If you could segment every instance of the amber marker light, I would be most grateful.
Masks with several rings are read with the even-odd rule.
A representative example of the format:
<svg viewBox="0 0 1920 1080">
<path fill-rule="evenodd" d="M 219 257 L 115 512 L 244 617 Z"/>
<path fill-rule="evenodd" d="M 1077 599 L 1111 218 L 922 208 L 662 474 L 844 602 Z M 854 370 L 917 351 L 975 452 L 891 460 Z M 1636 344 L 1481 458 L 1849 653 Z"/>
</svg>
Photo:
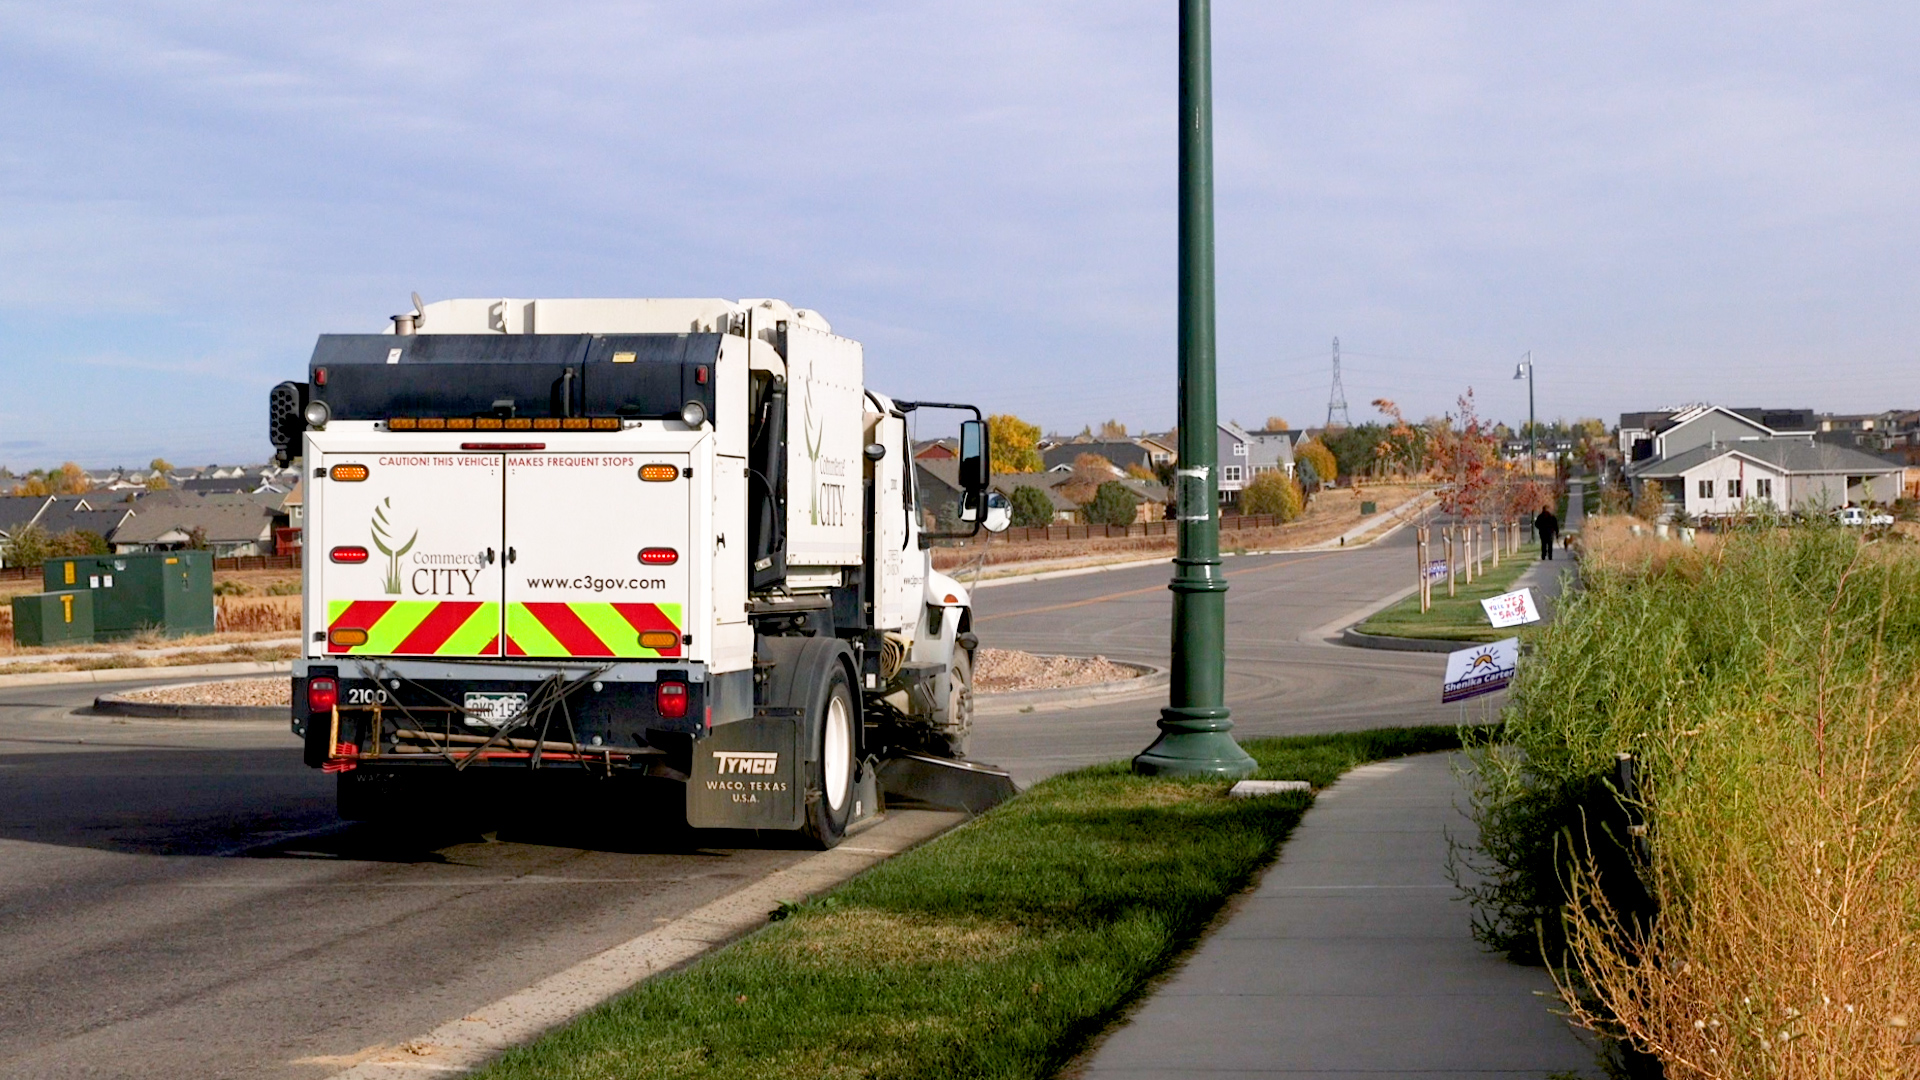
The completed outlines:
<svg viewBox="0 0 1920 1080">
<path fill-rule="evenodd" d="M 593 430 L 602 431 L 617 431 L 622 429 L 622 421 L 616 417 L 599 417 L 591 419 L 591 426 Z"/>
<path fill-rule="evenodd" d="M 418 429 L 418 422 L 416 418 L 410 417 L 390 417 L 388 421 L 388 428 L 392 431 L 409 431 Z"/>
<path fill-rule="evenodd" d="M 472 418 L 451 418 L 446 421 L 446 429 L 451 430 L 475 430 L 475 420 Z"/>
<path fill-rule="evenodd" d="M 363 464 L 341 464 L 332 466 L 329 472 L 329 476 L 332 480 L 346 482 L 356 482 L 366 480 L 370 474 L 369 468 Z"/>
<path fill-rule="evenodd" d="M 448 426 L 448 422 L 443 418 L 429 418 L 423 417 L 418 420 L 418 426 L 420 430 L 445 430 Z"/>
<path fill-rule="evenodd" d="M 562 420 L 561 425 L 564 430 L 588 430 L 592 427 L 589 418 L 579 417 L 569 417 Z"/>
<path fill-rule="evenodd" d="M 368 633 L 365 629 L 355 628 L 337 628 L 329 631 L 328 640 L 331 645 L 350 647 L 364 645 L 368 639 Z"/>
<path fill-rule="evenodd" d="M 679 635 L 675 631 L 653 630 L 639 633 L 638 643 L 641 647 L 657 651 L 673 650 L 679 643 Z"/>
<path fill-rule="evenodd" d="M 643 481 L 652 482 L 665 482 L 677 479 L 680 474 L 679 466 L 667 464 L 648 464 L 640 467 L 639 476 Z"/>
</svg>

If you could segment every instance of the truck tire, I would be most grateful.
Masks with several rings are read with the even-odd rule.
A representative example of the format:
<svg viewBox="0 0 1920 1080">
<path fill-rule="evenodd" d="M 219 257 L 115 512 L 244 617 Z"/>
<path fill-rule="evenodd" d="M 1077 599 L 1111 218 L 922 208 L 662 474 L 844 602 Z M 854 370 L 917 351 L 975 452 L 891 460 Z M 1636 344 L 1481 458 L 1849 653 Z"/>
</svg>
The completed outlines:
<svg viewBox="0 0 1920 1080">
<path fill-rule="evenodd" d="M 973 669 L 973 652 L 956 645 L 950 665 L 946 729 L 933 734 L 932 749 L 937 755 L 959 760 L 965 759 L 967 755 L 973 705 L 972 673 Z"/>
<path fill-rule="evenodd" d="M 804 835 L 822 851 L 836 846 L 844 836 L 851 816 L 855 794 L 856 747 L 855 730 L 859 716 L 850 681 L 844 666 L 835 659 L 823 679 L 814 711 L 819 720 L 807 790 Z"/>
</svg>

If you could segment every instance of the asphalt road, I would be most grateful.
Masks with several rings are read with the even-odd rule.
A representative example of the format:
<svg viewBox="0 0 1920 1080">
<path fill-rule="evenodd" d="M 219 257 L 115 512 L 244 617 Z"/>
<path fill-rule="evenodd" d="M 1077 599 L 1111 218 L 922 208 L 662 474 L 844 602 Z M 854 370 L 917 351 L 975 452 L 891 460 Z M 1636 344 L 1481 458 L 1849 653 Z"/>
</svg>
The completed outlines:
<svg viewBox="0 0 1920 1080">
<path fill-rule="evenodd" d="M 305 768 L 285 724 L 137 721 L 87 715 L 95 687 L 0 689 L 0 1077 L 325 1077 L 368 1048 L 397 1044 L 806 857 L 803 851 L 725 846 L 648 826 L 645 810 L 616 796 L 572 803 L 561 826 L 522 822 L 508 805 L 486 831 L 393 843 L 367 828 L 334 819 L 331 778 Z M 1229 559 L 1229 700 L 1241 736 L 1456 720 L 1459 710 L 1437 705 L 1440 657 L 1338 648 L 1315 636 L 1400 588 L 1412 572 L 1406 536 L 1370 549 Z M 985 644 L 1165 662 L 1168 625 L 1167 567 L 1157 566 L 979 590 L 979 630 Z M 1072 766 L 1130 755 L 1151 741 L 1160 699 L 980 719 L 974 756 L 1009 766 L 1024 782 Z"/>
</svg>

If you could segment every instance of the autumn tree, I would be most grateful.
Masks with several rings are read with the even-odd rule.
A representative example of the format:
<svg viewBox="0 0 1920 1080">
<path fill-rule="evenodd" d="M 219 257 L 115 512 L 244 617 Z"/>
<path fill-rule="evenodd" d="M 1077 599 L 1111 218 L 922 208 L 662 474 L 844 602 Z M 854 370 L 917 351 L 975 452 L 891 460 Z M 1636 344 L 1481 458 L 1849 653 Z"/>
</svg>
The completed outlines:
<svg viewBox="0 0 1920 1080">
<path fill-rule="evenodd" d="M 168 473 L 173 472 L 174 466 L 164 458 L 158 457 L 152 459 L 149 465 L 149 470 L 160 473 Z"/>
<path fill-rule="evenodd" d="M 11 488 L 9 494 L 13 496 L 36 497 L 42 497 L 52 494 L 51 488 L 44 477 L 39 475 L 30 474 Z"/>
<path fill-rule="evenodd" d="M 1439 492 L 1442 512 L 1465 518 L 1500 509 L 1491 503 L 1491 498 L 1503 475 L 1498 462 L 1498 447 L 1492 436 L 1491 426 L 1478 416 L 1473 392 L 1470 387 L 1458 400 L 1459 414 L 1428 431 L 1435 443 L 1432 452 L 1434 471 L 1450 485 Z"/>
<path fill-rule="evenodd" d="M 1058 488 L 1069 500 L 1077 505 L 1084 505 L 1093 499 L 1100 484 L 1113 480 L 1115 472 L 1111 462 L 1098 454 L 1082 453 L 1075 460 L 1071 477 Z"/>
<path fill-rule="evenodd" d="M 1338 477 L 1339 467 L 1334 455 L 1327 447 L 1317 440 L 1304 440 L 1292 450 L 1296 462 L 1311 465 L 1319 482 L 1331 483 Z"/>
<path fill-rule="evenodd" d="M 1116 419 L 1110 419 L 1102 423 L 1097 437 L 1102 441 L 1125 441 L 1129 438 L 1127 426 Z"/>
<path fill-rule="evenodd" d="M 1240 493 L 1241 512 L 1248 514 L 1273 514 L 1285 522 L 1298 517 L 1304 506 L 1304 496 L 1298 484 L 1279 469 L 1259 473 Z"/>
<path fill-rule="evenodd" d="M 1285 418 L 1278 416 L 1269 416 L 1265 422 L 1264 431 L 1281 431 L 1290 430 L 1289 426 Z"/>
<path fill-rule="evenodd" d="M 163 473 L 156 472 L 145 481 L 146 490 L 153 491 L 168 490 L 171 486 L 167 476 Z"/>
<path fill-rule="evenodd" d="M 1043 461 L 1037 447 L 1042 430 L 1036 425 L 1030 424 L 1011 414 L 1000 414 L 987 416 L 990 440 L 990 451 L 995 472 L 1027 473 L 1043 471 Z"/>
<path fill-rule="evenodd" d="M 72 461 L 63 464 L 51 478 L 51 485 L 54 494 L 81 494 L 92 488 L 92 482 L 85 470 Z"/>
</svg>

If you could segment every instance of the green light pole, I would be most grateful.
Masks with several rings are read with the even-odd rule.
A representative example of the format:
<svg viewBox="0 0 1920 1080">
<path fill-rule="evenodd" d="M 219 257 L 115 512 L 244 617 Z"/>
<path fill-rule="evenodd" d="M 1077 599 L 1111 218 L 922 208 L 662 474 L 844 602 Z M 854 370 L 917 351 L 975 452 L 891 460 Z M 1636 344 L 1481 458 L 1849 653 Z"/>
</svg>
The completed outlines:
<svg viewBox="0 0 1920 1080">
<path fill-rule="evenodd" d="M 1256 762 L 1233 740 L 1230 713 L 1224 703 L 1226 583 L 1219 558 L 1217 506 L 1217 424 L 1215 371 L 1209 0 L 1181 0 L 1179 82 L 1179 296 L 1178 319 L 1179 410 L 1177 491 L 1179 542 L 1170 588 L 1173 593 L 1170 701 L 1159 719 L 1160 737 L 1131 763 L 1136 774 L 1237 777 L 1251 776 Z"/>
</svg>

